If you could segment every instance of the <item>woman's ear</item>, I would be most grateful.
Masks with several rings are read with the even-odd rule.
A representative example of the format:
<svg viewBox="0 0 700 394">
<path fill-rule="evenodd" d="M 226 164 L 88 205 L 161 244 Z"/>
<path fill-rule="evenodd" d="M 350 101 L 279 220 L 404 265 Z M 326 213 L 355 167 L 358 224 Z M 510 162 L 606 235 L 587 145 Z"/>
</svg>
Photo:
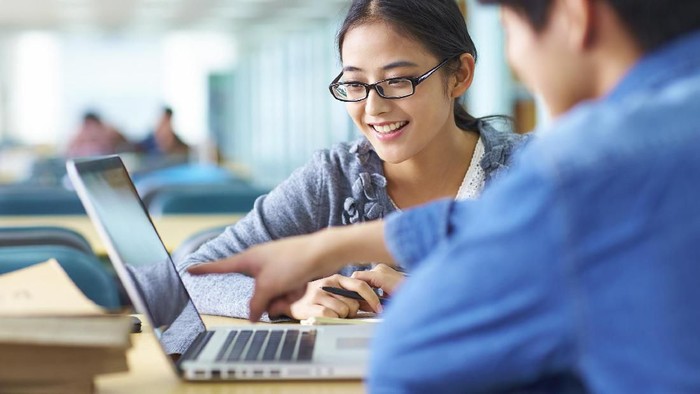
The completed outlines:
<svg viewBox="0 0 700 394">
<path fill-rule="evenodd" d="M 470 86 L 473 80 L 475 65 L 474 57 L 471 54 L 465 53 L 460 56 L 460 69 L 454 74 L 453 85 L 451 86 L 450 95 L 453 99 L 462 96 Z"/>
</svg>

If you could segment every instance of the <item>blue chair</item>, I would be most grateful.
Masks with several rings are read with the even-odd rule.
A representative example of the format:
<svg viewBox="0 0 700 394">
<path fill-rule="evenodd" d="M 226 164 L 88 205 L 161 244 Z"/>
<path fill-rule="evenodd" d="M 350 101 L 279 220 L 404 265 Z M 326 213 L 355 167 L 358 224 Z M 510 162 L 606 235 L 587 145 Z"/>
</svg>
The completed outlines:
<svg viewBox="0 0 700 394">
<path fill-rule="evenodd" d="M 44 245 L 61 245 L 74 248 L 90 255 L 94 253 L 92 247 L 83 235 L 71 229 L 57 226 L 26 226 L 24 227 L 0 227 L 0 247 L 15 246 Z"/>
<path fill-rule="evenodd" d="M 75 192 L 58 186 L 9 185 L 0 187 L 0 215 L 67 215 L 86 214 L 83 206 Z"/>
<path fill-rule="evenodd" d="M 142 198 L 146 201 L 153 190 L 163 187 L 174 185 L 213 184 L 226 183 L 246 184 L 247 183 L 231 172 L 221 167 L 215 165 L 197 164 L 183 164 L 145 172 L 141 172 L 132 174 L 135 186 Z"/>
<path fill-rule="evenodd" d="M 253 208 L 255 200 L 261 195 L 266 194 L 268 190 L 237 184 L 217 184 L 203 185 L 175 185 L 165 186 L 154 190 L 150 197 L 143 202 L 152 216 L 161 216 L 167 214 L 222 214 L 247 213 Z"/>
<path fill-rule="evenodd" d="M 96 256 L 84 253 L 72 247 L 56 245 L 22 246 L 0 247 L 0 274 L 13 271 L 46 261 L 52 258 L 56 259 L 68 275 L 85 295 L 96 303 L 108 309 L 115 309 L 120 307 L 119 294 L 117 283 L 113 275 L 106 270 Z"/>
<path fill-rule="evenodd" d="M 211 228 L 205 229 L 195 233 L 186 238 L 171 254 L 171 258 L 175 264 L 179 263 L 192 253 L 196 251 L 202 245 L 208 241 L 216 237 L 222 233 L 227 226 L 218 226 Z"/>
<path fill-rule="evenodd" d="M 55 157 L 37 158 L 32 164 L 30 177 L 24 182 L 25 184 L 51 186 L 61 186 L 66 173 L 66 159 L 63 157 L 59 157 Z"/>
</svg>

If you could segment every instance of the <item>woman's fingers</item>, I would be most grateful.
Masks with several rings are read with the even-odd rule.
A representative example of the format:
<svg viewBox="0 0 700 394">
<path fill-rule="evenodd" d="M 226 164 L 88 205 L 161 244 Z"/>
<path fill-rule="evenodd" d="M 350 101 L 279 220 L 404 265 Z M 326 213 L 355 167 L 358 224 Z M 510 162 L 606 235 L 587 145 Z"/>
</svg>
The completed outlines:
<svg viewBox="0 0 700 394">
<path fill-rule="evenodd" d="M 357 292 L 369 306 L 371 310 L 377 313 L 381 313 L 383 310 L 378 296 L 368 283 L 359 279 L 339 275 L 338 282 L 343 288 Z"/>
<path fill-rule="evenodd" d="M 296 319 L 301 320 L 313 317 L 340 317 L 342 318 L 355 316 L 360 306 L 358 301 L 343 297 L 337 297 L 323 290 L 322 287 L 327 286 L 331 286 L 340 287 L 338 280 L 339 275 L 333 275 L 333 276 L 320 279 L 309 283 L 305 294 L 299 300 L 292 304 L 290 309 L 291 313 L 290 316 Z"/>
<path fill-rule="evenodd" d="M 304 296 L 304 290 L 297 292 L 291 292 L 283 296 L 273 299 L 269 304 L 267 308 L 268 315 L 271 317 L 287 316 L 291 317 L 293 316 L 292 311 L 293 306 L 297 303 L 298 300 Z"/>
<path fill-rule="evenodd" d="M 352 278 L 364 281 L 373 287 L 381 288 L 386 294 L 393 294 L 405 279 L 405 275 L 388 266 L 383 264 L 376 265 L 376 267 L 369 271 L 357 271 L 352 274 Z"/>
<path fill-rule="evenodd" d="M 379 276 L 376 272 L 370 271 L 356 271 L 352 273 L 351 278 L 359 280 L 364 282 L 373 287 L 380 288 L 382 284 Z"/>
<path fill-rule="evenodd" d="M 316 301 L 316 303 L 334 312 L 340 318 L 352 317 L 356 315 L 359 308 L 359 301 L 347 298 L 347 297 L 336 296 L 327 293 L 325 294 L 320 294 Z"/>
</svg>

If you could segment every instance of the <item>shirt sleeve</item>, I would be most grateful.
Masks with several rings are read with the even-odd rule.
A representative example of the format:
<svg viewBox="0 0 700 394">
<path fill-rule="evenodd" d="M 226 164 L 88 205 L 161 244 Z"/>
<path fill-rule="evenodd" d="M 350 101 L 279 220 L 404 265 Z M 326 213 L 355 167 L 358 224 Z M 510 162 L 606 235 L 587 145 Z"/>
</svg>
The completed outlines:
<svg viewBox="0 0 700 394">
<path fill-rule="evenodd" d="M 565 248 L 567 233 L 564 209 L 544 165 L 514 166 L 513 172 L 492 185 L 478 202 L 456 202 L 450 211 L 443 202 L 415 211 L 416 218 L 395 220 L 393 225 L 438 226 L 439 237 L 430 234 L 434 228 L 400 230 L 409 237 L 393 245 L 404 249 L 410 259 L 425 257 L 390 304 L 373 342 L 369 387 L 371 392 L 488 392 L 522 387 L 565 370 L 575 351 L 573 343 L 572 281 L 567 268 L 569 248 Z M 417 253 L 405 242 L 422 243 Z M 444 238 L 433 252 L 428 249 Z M 388 237 L 395 235 L 390 229 Z"/>
<path fill-rule="evenodd" d="M 410 271 L 431 251 L 448 236 L 449 215 L 454 201 L 444 199 L 402 212 L 395 212 L 387 216 L 385 223 L 385 242 L 390 252 L 399 266 Z"/>
<path fill-rule="evenodd" d="M 408 270 L 412 270 L 432 251 L 450 235 L 450 215 L 455 200 L 449 199 L 444 199 L 402 212 L 394 212 L 385 219 L 385 242 L 390 252 L 401 268 Z M 482 139 L 486 151 L 481 163 L 484 169 L 486 177 L 486 188 L 504 175 L 511 165 L 510 158 L 532 139 L 532 134 L 520 135 L 521 134 L 498 132 L 486 122 L 482 131 Z M 463 203 L 468 205 L 472 200 Z"/>
<path fill-rule="evenodd" d="M 196 276 L 188 273 L 185 269 L 194 264 L 218 260 L 238 253 L 254 245 L 290 236 L 310 233 L 318 230 L 322 227 L 321 223 L 327 223 L 329 215 L 328 209 L 323 209 L 323 187 L 325 167 L 329 165 L 326 152 L 318 152 L 310 163 L 294 172 L 290 177 L 265 196 L 260 197 L 255 203 L 253 210 L 235 224 L 226 228 L 222 234 L 205 244 L 198 250 L 178 264 L 178 270 L 196 306 L 201 313 L 242 318 L 249 317 L 249 301 L 253 294 L 254 280 L 241 274 L 224 274 Z"/>
</svg>

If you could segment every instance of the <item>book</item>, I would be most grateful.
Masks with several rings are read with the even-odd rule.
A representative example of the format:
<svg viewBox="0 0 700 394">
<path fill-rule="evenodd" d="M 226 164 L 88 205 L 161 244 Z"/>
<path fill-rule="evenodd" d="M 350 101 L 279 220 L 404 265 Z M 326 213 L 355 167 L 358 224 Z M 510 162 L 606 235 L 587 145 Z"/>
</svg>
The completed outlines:
<svg viewBox="0 0 700 394">
<path fill-rule="evenodd" d="M 7 382 L 30 380 L 44 381 L 49 380 L 79 379 L 87 376 L 91 377 L 95 375 L 128 371 L 128 367 L 124 349 L 116 348 L 98 348 L 63 346 L 4 345 L 0 345 L 0 386 Z"/>
<path fill-rule="evenodd" d="M 95 304 L 81 292 L 55 260 L 49 261 L 5 274 L 0 276 L 0 343 L 33 344 L 116 347 L 125 348 L 129 346 L 131 323 L 130 317 L 125 315 L 107 315 L 104 309 Z"/>
<path fill-rule="evenodd" d="M 14 316 L 8 317 L 0 316 L 0 344 L 69 345 L 87 347 L 93 346 L 123 348 L 130 347 L 130 330 L 132 322 L 129 316 L 106 315 L 104 316 L 40 316 L 20 317 Z"/>
<path fill-rule="evenodd" d="M 4 393 L 21 394 L 91 394 L 95 392 L 95 386 L 92 379 L 74 379 L 70 380 L 61 380 L 22 382 L 3 382 L 0 388 L 0 392 Z"/>
<path fill-rule="evenodd" d="M 107 312 L 88 298 L 81 292 L 56 260 L 52 259 L 42 263 L 36 264 L 25 268 L 0 275 L 0 317 L 15 316 L 68 316 L 103 315 Z"/>
<path fill-rule="evenodd" d="M 87 298 L 76 286 L 55 259 L 0 276 L 0 392 L 35 394 L 48 393 L 92 393 L 94 389 L 93 379 L 96 375 L 128 371 L 126 352 L 131 346 L 130 335 L 132 323 L 129 315 L 111 315 Z"/>
</svg>

